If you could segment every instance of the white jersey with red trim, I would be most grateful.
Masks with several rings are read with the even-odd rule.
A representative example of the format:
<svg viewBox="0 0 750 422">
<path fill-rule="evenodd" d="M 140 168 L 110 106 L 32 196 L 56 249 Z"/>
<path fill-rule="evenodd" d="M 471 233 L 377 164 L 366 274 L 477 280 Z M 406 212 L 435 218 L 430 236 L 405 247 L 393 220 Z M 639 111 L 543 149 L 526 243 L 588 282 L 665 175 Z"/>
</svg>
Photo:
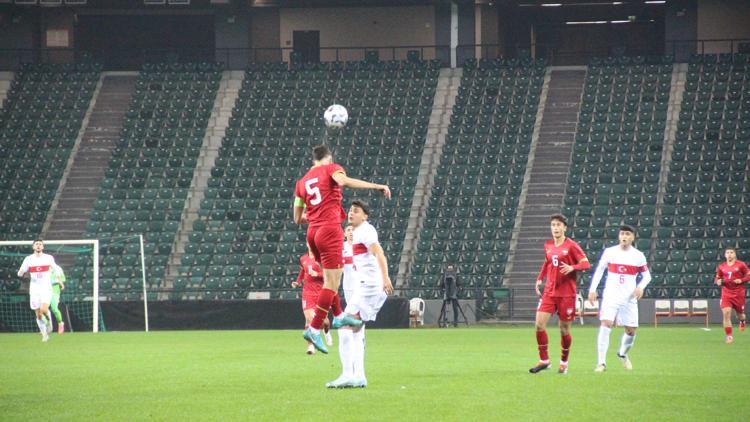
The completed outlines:
<svg viewBox="0 0 750 422">
<path fill-rule="evenodd" d="M 57 267 L 53 256 L 43 253 L 38 256 L 34 254 L 26 257 L 23 261 L 19 271 L 25 273 L 29 271 L 31 283 L 31 287 L 46 288 L 51 288 L 51 278 L 53 269 Z"/>
<path fill-rule="evenodd" d="M 625 250 L 619 244 L 605 249 L 602 253 L 596 270 L 592 278 L 589 293 L 596 290 L 605 270 L 607 274 L 603 296 L 615 301 L 626 301 L 632 297 L 636 287 L 645 288 L 651 279 L 645 256 L 641 251 L 632 246 Z M 636 286 L 636 278 L 639 273 L 643 274 L 640 283 Z"/>
<path fill-rule="evenodd" d="M 382 274 L 376 258 L 369 250 L 372 245 L 379 243 L 377 231 L 369 222 L 365 221 L 358 227 L 353 230 L 352 238 L 353 242 L 353 262 L 357 272 L 357 277 L 359 281 L 368 285 L 383 285 Z"/>
<path fill-rule="evenodd" d="M 353 245 L 345 240 L 343 243 L 343 256 L 344 260 L 343 277 L 343 288 L 345 291 L 350 290 L 354 290 L 357 286 L 357 279 L 356 269 L 353 260 Z"/>
</svg>

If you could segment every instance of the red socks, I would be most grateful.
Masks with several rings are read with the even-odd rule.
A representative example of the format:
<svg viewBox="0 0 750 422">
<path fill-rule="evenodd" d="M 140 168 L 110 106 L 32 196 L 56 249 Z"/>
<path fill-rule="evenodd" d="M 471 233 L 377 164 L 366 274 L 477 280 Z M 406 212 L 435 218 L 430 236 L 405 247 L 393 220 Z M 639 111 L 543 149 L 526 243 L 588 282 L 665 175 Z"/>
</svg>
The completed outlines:
<svg viewBox="0 0 750 422">
<path fill-rule="evenodd" d="M 568 361 L 569 354 L 571 343 L 572 345 L 572 338 L 570 334 L 568 334 L 561 337 L 562 352 L 561 357 L 561 361 L 566 362 Z"/>
<path fill-rule="evenodd" d="M 548 337 L 546 331 L 536 331 L 536 336 L 538 347 L 539 352 L 540 360 L 545 361 L 549 361 L 548 350 Z"/>
<path fill-rule="evenodd" d="M 333 313 L 334 317 L 341 315 L 343 311 L 340 301 L 340 294 L 336 293 L 333 299 L 331 306 L 331 310 Z"/>
<path fill-rule="evenodd" d="M 333 301 L 337 294 L 337 293 L 332 290 L 323 287 L 318 297 L 317 306 L 315 310 L 315 315 L 310 325 L 313 329 L 320 330 L 323 325 L 324 320 L 327 318 L 329 310 Z"/>
<path fill-rule="evenodd" d="M 733 335 L 732 334 L 732 327 L 730 326 L 728 327 L 724 327 L 726 335 L 729 336 Z"/>
</svg>

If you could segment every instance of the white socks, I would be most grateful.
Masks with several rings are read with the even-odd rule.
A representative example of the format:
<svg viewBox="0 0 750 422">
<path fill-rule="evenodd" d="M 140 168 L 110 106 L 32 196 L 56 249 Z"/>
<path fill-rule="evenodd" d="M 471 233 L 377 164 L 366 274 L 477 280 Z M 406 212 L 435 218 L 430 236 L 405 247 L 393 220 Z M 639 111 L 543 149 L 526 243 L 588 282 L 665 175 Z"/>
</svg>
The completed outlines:
<svg viewBox="0 0 750 422">
<path fill-rule="evenodd" d="M 635 334 L 631 336 L 626 333 L 623 333 L 623 335 L 621 339 L 621 343 L 619 351 L 619 355 L 624 356 L 625 356 L 632 347 L 635 339 Z"/>
<path fill-rule="evenodd" d="M 354 376 L 353 353 L 354 340 L 352 329 L 342 329 L 338 329 L 339 345 L 339 353 L 342 366 L 342 375 L 347 378 L 351 378 Z"/>
<path fill-rule="evenodd" d="M 365 343 L 365 327 L 363 324 L 358 332 L 353 332 L 353 355 L 354 379 L 364 379 L 365 377 L 364 361 Z"/>
<path fill-rule="evenodd" d="M 43 334 L 47 333 L 47 328 L 44 319 L 41 319 L 41 318 L 36 320 L 38 326 L 41 333 Z"/>
<path fill-rule="evenodd" d="M 597 343 L 598 357 L 598 365 L 606 365 L 606 356 L 609 344 L 611 330 L 612 329 L 602 325 L 599 330 Z"/>
</svg>

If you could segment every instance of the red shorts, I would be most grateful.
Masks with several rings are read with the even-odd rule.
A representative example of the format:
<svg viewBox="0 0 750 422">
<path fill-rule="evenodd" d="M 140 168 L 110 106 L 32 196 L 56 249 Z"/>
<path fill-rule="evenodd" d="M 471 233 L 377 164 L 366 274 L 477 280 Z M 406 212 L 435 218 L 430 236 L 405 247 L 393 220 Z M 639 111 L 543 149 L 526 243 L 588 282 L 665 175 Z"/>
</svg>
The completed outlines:
<svg viewBox="0 0 750 422">
<path fill-rule="evenodd" d="M 323 287 L 323 283 L 304 283 L 302 291 L 302 307 L 303 311 L 316 308 L 318 297 Z"/>
<path fill-rule="evenodd" d="M 307 241 L 317 262 L 321 263 L 323 269 L 342 269 L 344 264 L 343 253 L 343 244 L 344 234 L 340 225 L 327 225 L 325 226 L 309 227 L 307 233 Z"/>
<path fill-rule="evenodd" d="M 562 321 L 572 321 L 576 315 L 576 297 L 564 297 L 542 296 L 537 307 L 537 312 L 542 312 L 552 314 L 556 311 L 559 319 Z"/>
<path fill-rule="evenodd" d="M 728 295 L 722 294 L 721 298 L 720 307 L 723 308 L 732 308 L 739 314 L 744 313 L 745 303 L 744 291 L 742 295 Z"/>
</svg>

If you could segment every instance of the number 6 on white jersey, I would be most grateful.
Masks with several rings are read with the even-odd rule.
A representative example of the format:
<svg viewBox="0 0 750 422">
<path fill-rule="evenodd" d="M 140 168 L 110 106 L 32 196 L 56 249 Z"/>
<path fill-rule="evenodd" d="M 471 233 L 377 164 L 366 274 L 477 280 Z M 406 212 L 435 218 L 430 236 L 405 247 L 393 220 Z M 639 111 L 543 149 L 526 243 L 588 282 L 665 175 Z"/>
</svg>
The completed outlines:
<svg viewBox="0 0 750 422">
<path fill-rule="evenodd" d="M 318 178 L 312 178 L 305 183 L 305 188 L 308 195 L 313 196 L 313 199 L 309 200 L 311 205 L 319 205 L 322 201 L 320 190 L 318 187 L 314 187 L 313 185 L 318 182 Z"/>
</svg>

